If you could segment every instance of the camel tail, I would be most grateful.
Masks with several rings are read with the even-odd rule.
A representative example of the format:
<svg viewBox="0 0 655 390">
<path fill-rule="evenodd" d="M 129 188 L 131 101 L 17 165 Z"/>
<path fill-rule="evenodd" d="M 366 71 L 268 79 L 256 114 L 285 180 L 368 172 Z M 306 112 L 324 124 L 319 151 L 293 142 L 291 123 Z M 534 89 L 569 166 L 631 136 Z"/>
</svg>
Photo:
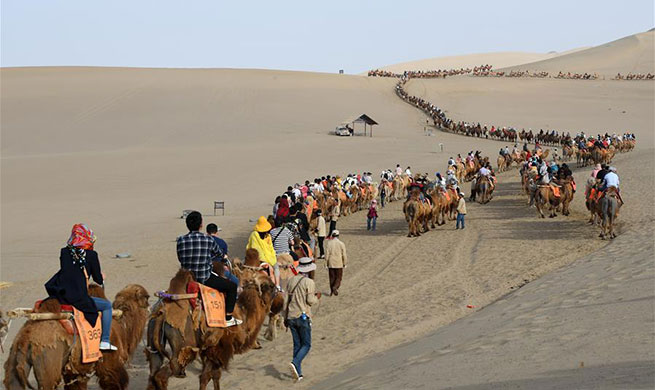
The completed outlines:
<svg viewBox="0 0 655 390">
<path fill-rule="evenodd" d="M 28 388 L 34 390 L 36 389 L 29 383 L 28 379 L 32 366 L 29 360 L 27 350 L 29 344 L 17 342 L 12 345 L 9 357 L 8 358 L 4 365 L 5 375 L 3 383 L 5 388 L 9 390 L 18 389 L 23 389 Z"/>
</svg>

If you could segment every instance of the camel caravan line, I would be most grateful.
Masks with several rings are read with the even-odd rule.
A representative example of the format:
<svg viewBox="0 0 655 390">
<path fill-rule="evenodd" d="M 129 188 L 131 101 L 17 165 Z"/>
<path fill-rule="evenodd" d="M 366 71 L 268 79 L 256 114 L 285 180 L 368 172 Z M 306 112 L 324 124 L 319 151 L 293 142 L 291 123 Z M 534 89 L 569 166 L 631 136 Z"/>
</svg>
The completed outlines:
<svg viewBox="0 0 655 390">
<path fill-rule="evenodd" d="M 404 87 L 411 77 L 402 77 L 395 86 L 396 95 L 404 101 L 424 112 L 426 116 L 432 119 L 434 126 L 444 131 L 467 136 L 511 142 L 515 143 L 521 141 L 527 144 L 534 142 L 542 145 L 565 146 L 572 146 L 575 141 L 581 139 L 591 140 L 595 138 L 585 138 L 584 131 L 572 137 L 570 132 L 560 132 L 556 130 L 541 130 L 536 134 L 530 129 L 526 132 L 524 128 L 519 132 L 516 128 L 491 126 L 462 121 L 456 122 L 446 116 L 443 110 L 434 104 L 423 99 L 409 94 L 405 91 Z M 621 151 L 630 151 L 634 145 L 635 135 L 627 132 L 622 136 L 606 134 L 602 137 L 614 139 L 619 146 Z M 624 146 L 620 144 L 624 141 L 633 141 Z"/>
</svg>

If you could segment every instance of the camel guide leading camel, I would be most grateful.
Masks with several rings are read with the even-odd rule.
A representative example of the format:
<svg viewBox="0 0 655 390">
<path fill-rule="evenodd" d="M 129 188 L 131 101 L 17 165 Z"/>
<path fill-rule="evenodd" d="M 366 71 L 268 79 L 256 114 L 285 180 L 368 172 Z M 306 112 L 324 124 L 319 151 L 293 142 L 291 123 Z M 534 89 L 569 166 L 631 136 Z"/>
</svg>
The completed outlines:
<svg viewBox="0 0 655 390">
<path fill-rule="evenodd" d="M 44 285 L 50 297 L 57 299 L 62 304 L 68 304 L 83 312 L 85 318 L 91 326 L 95 327 L 98 317 L 98 312 L 102 312 L 100 350 L 105 351 L 116 351 L 117 347 L 110 343 L 110 334 L 112 319 L 112 306 L 110 301 L 96 297 L 90 297 L 88 293 L 88 279 L 91 278 L 102 287 L 104 280 L 104 276 L 101 270 L 97 252 L 93 250 L 96 237 L 92 230 L 84 224 L 75 224 L 65 247 L 60 250 L 60 270 Z"/>
<path fill-rule="evenodd" d="M 326 267 L 328 268 L 330 285 L 331 295 L 336 296 L 338 295 L 338 290 L 340 287 L 343 274 L 343 270 L 347 265 L 347 257 L 345 244 L 339 240 L 339 230 L 334 230 L 331 235 L 331 237 L 326 244 Z"/>
<path fill-rule="evenodd" d="M 311 306 L 317 303 L 321 296 L 321 292 L 316 292 L 315 284 L 313 280 L 308 277 L 311 272 L 315 271 L 316 267 L 311 258 L 305 257 L 299 259 L 299 264 L 297 268 L 298 274 L 292 277 L 289 281 L 288 286 L 289 292 L 284 315 L 284 324 L 291 330 L 293 341 L 293 358 L 290 364 L 290 368 L 293 375 L 296 380 L 302 380 L 303 376 L 301 366 L 302 361 L 306 356 L 311 348 L 311 334 L 312 330 L 311 321 Z"/>
<path fill-rule="evenodd" d="M 212 271 L 212 259 L 220 255 L 221 251 L 217 243 L 208 235 L 201 232 L 202 224 L 202 217 L 199 212 L 193 211 L 186 217 L 186 225 L 189 231 L 188 233 L 177 238 L 177 256 L 182 268 L 191 272 L 197 282 L 221 292 L 225 294 L 226 326 L 228 327 L 238 325 L 243 322 L 239 319 L 233 318 L 232 314 L 235 306 L 237 295 L 237 285 L 231 281 L 221 277 Z"/>
</svg>

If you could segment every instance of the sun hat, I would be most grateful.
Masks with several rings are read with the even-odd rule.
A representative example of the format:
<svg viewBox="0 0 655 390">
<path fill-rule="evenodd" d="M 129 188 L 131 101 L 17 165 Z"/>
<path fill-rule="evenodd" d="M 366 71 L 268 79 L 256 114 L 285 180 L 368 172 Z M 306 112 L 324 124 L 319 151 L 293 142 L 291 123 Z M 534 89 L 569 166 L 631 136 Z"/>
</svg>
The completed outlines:
<svg viewBox="0 0 655 390">
<path fill-rule="evenodd" d="M 262 216 L 260 216 L 255 226 L 254 230 L 261 233 L 267 232 L 271 230 L 272 228 L 271 224 L 267 221 L 266 217 Z"/>
<path fill-rule="evenodd" d="M 609 169 L 611 172 L 615 172 L 617 171 L 616 167 L 610 166 Z"/>
<path fill-rule="evenodd" d="M 335 230 L 337 229 L 333 230 L 332 234 L 330 234 L 334 237 L 335 237 L 339 236 L 340 232 L 339 234 L 339 230 Z"/>
<path fill-rule="evenodd" d="M 299 259 L 299 263 L 297 267 L 296 268 L 298 272 L 304 273 L 308 273 L 312 271 L 316 270 L 316 265 L 311 258 L 307 257 L 303 257 Z"/>
</svg>

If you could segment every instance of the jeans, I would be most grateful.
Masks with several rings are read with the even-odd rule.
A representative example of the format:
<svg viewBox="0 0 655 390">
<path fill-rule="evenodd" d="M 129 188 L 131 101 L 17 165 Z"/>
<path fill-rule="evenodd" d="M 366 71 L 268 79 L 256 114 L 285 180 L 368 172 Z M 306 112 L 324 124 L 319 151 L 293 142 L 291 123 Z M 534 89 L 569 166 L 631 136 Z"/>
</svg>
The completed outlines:
<svg viewBox="0 0 655 390">
<path fill-rule="evenodd" d="M 299 375 L 302 375 L 301 366 L 302 361 L 308 353 L 311 348 L 311 319 L 308 318 L 304 320 L 301 317 L 289 320 L 289 327 L 291 331 L 293 340 L 293 358 L 292 362 L 296 368 Z"/>
<path fill-rule="evenodd" d="M 375 231 L 376 229 L 376 223 L 377 217 L 373 217 L 371 218 L 367 218 L 367 230 L 371 230 Z"/>
<path fill-rule="evenodd" d="M 110 342 L 110 335 L 112 319 L 112 307 L 111 302 L 105 299 L 96 297 L 91 297 L 95 304 L 97 308 L 102 313 L 101 328 L 102 326 L 101 335 L 101 342 Z"/>
<path fill-rule="evenodd" d="M 465 216 L 465 214 L 459 213 L 457 214 L 456 223 L 456 228 L 460 228 L 460 221 L 461 223 L 461 227 L 463 230 L 465 226 L 464 222 Z"/>
</svg>

